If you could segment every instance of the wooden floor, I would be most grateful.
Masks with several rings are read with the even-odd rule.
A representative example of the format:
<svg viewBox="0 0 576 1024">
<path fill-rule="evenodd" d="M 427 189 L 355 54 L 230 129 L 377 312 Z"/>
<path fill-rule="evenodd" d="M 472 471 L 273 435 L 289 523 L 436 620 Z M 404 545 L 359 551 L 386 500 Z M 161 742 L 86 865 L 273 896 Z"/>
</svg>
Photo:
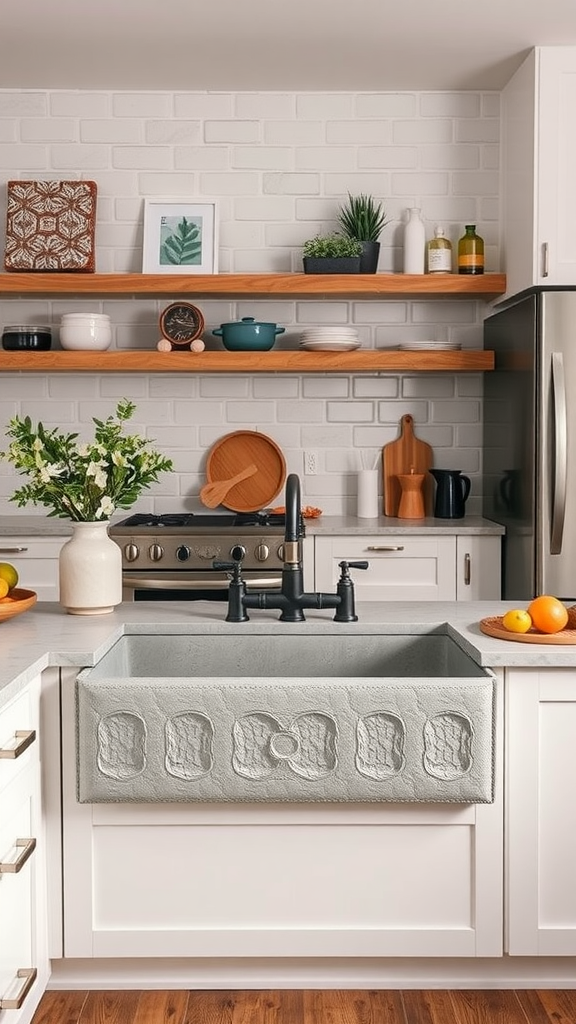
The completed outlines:
<svg viewBox="0 0 576 1024">
<path fill-rule="evenodd" d="M 480 990 L 421 991 L 399 990 L 292 991 L 288 990 L 253 991 L 135 991 L 46 992 L 31 1024 L 576 1024 L 576 990 L 518 990 L 502 991 Z"/>
</svg>

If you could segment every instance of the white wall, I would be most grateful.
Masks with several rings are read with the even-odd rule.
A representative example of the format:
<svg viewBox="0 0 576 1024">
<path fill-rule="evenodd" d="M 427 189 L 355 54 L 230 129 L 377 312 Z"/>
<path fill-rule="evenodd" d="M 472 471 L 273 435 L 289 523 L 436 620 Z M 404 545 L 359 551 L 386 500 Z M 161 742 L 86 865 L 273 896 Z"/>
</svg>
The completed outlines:
<svg viewBox="0 0 576 1024">
<path fill-rule="evenodd" d="M 301 271 L 301 245 L 309 236 L 335 228 L 338 208 L 346 193 L 369 192 L 382 199 L 391 222 L 384 230 L 379 271 L 400 272 L 402 263 L 402 221 L 408 206 L 420 206 L 431 237 L 435 223 L 443 223 L 455 246 L 465 223 L 474 223 L 486 242 L 487 270 L 500 270 L 498 221 L 499 93 L 126 93 L 0 90 L 0 178 L 88 178 L 98 182 L 97 271 L 140 272 L 142 265 L 143 198 L 214 199 L 219 208 L 219 270 L 224 273 Z M 436 466 L 459 468 L 473 477 L 469 512 L 480 511 L 482 375 L 244 376 L 0 375 L 1 423 L 15 413 L 89 433 L 92 416 L 108 416 L 117 397 L 129 396 L 138 404 L 134 428 L 147 432 L 175 461 L 177 473 L 165 477 L 140 505 L 160 511 L 197 508 L 206 452 L 215 439 L 234 429 L 259 429 L 283 446 L 289 470 L 303 473 L 303 450 L 318 452 L 319 474 L 302 477 L 304 499 L 331 514 L 355 512 L 354 470 L 374 462 L 383 444 L 396 438 L 401 414 L 413 413 L 418 436 L 434 446 Z M 484 303 L 465 300 L 378 301 L 262 300 L 231 302 L 198 299 L 206 320 L 206 345 L 221 347 L 209 329 L 247 314 L 287 327 L 276 347 L 296 348 L 300 329 L 313 324 L 355 324 L 366 347 L 388 347 L 408 339 L 447 338 L 470 348 L 482 347 Z M 158 339 L 157 318 L 167 300 L 23 299 L 0 299 L 0 324 L 57 323 L 65 310 L 98 309 L 112 315 L 115 349 L 154 348 Z M 16 482 L 10 467 L 0 462 L 0 514 L 16 510 L 8 500 Z M 5 188 L 1 189 L 0 223 L 5 221 Z"/>
</svg>

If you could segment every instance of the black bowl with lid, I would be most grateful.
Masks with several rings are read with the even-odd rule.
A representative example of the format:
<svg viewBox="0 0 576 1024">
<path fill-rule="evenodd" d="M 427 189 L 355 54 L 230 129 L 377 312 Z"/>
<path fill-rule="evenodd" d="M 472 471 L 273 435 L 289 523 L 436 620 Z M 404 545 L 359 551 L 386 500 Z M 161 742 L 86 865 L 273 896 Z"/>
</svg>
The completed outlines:
<svg viewBox="0 0 576 1024">
<path fill-rule="evenodd" d="M 2 347 L 6 350 L 50 350 L 52 342 L 51 327 L 44 325 L 12 325 L 3 327 L 2 338 Z"/>
</svg>

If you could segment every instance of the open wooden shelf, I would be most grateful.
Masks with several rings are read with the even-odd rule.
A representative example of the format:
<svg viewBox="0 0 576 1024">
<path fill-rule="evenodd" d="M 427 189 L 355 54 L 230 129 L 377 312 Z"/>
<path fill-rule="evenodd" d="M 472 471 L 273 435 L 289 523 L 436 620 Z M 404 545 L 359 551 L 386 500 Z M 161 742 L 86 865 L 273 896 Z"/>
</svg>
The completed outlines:
<svg viewBox="0 0 576 1024">
<path fill-rule="evenodd" d="M 463 275 L 454 274 L 436 275 L 374 274 L 370 275 L 242 274 L 197 275 L 161 274 L 0 273 L 0 295 L 93 295 L 208 296 L 249 297 L 275 295 L 280 296 L 335 296 L 355 298 L 393 298 L 425 296 L 429 297 L 494 299 L 506 291 L 505 274 Z"/>
<path fill-rule="evenodd" d="M 245 352 L 207 351 L 198 354 L 176 351 L 161 353 L 155 350 L 122 352 L 117 350 L 94 353 L 51 350 L 47 352 L 21 351 L 0 351 L 0 372 L 47 372 L 186 373 L 294 373 L 431 372 L 445 372 L 488 371 L 494 369 L 494 352 L 481 350 L 415 351 L 374 350 L 366 349 L 343 353 L 294 351 Z"/>
</svg>

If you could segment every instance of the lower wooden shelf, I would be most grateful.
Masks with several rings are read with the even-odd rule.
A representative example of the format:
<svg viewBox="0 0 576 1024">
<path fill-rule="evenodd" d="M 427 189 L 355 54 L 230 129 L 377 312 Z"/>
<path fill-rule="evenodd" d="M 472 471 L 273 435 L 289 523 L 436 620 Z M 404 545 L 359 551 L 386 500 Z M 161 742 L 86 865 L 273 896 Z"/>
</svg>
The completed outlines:
<svg viewBox="0 0 576 1024">
<path fill-rule="evenodd" d="M 494 352 L 482 350 L 404 351 L 367 350 L 340 353 L 332 352 L 279 351 L 251 352 L 204 351 L 198 354 L 175 351 L 163 353 L 154 350 L 122 352 L 118 350 L 94 353 L 51 350 L 47 352 L 19 351 L 0 351 L 0 372 L 12 372 L 63 373 L 67 372 L 164 373 L 298 373 L 427 372 L 470 372 L 487 371 L 494 369 Z"/>
</svg>

